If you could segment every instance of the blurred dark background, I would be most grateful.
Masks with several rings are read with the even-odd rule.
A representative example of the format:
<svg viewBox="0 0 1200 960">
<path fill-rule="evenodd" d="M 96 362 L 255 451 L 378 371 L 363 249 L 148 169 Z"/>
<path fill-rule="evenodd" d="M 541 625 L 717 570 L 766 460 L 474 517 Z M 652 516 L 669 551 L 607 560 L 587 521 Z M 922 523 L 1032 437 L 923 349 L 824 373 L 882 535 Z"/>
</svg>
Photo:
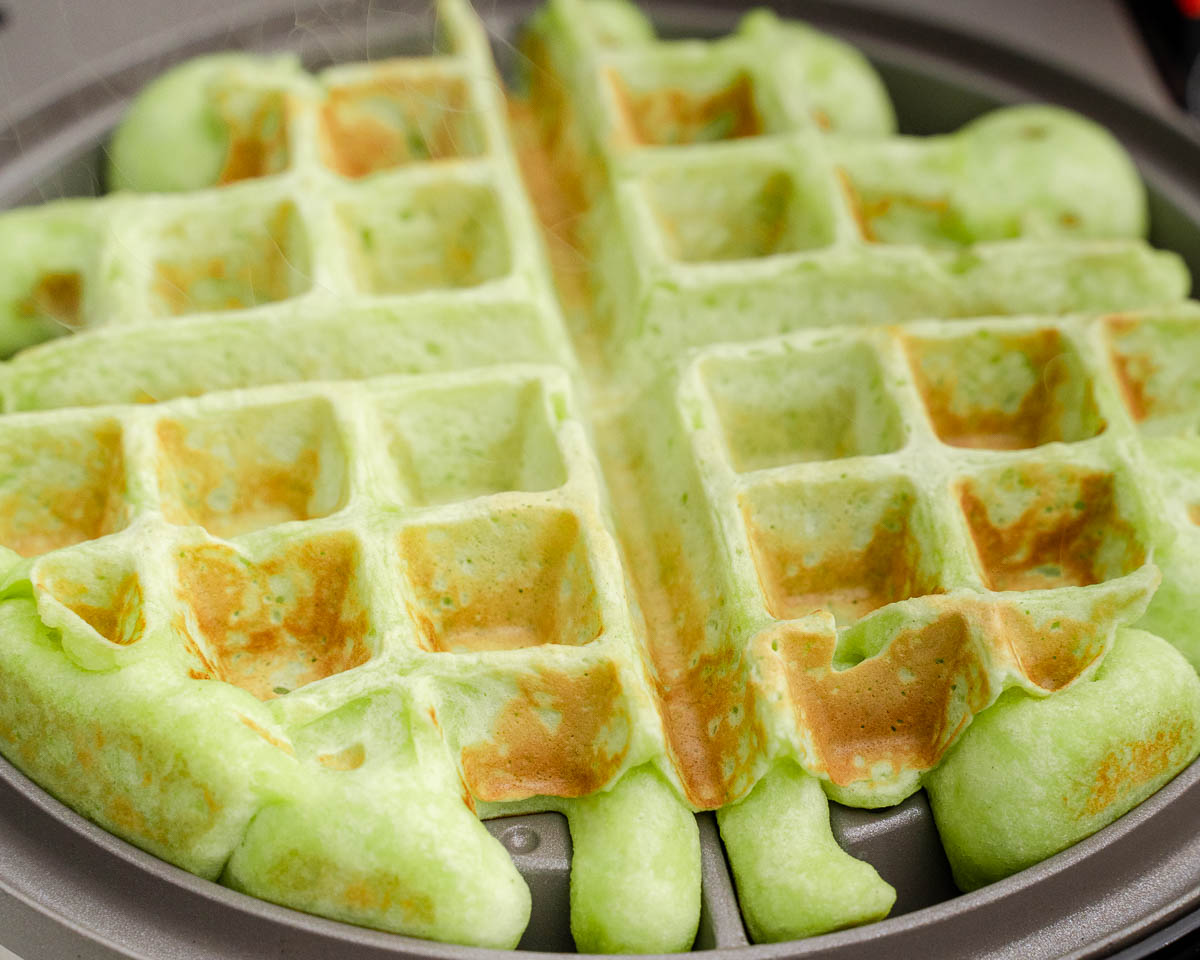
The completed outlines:
<svg viewBox="0 0 1200 960">
<path fill-rule="evenodd" d="M 1170 90 L 1182 89 L 1183 67 L 1172 66 L 1170 86 L 1161 79 L 1150 50 L 1160 51 L 1166 62 L 1179 62 L 1183 48 L 1196 49 L 1194 24 L 1187 44 L 1179 24 L 1186 18 L 1173 0 L 846 0 L 869 14 L 871 8 L 900 10 L 993 38 L 1069 67 L 1093 81 L 1146 105 L 1170 106 Z M 298 33 L 306 30 L 305 10 L 320 5 L 330 10 L 338 0 L 40 0 L 0 0 L 5 15 L 0 43 L 0 123 L 86 79 L 95 79 L 102 61 L 129 46 L 158 47 L 164 34 L 220 31 L 269 14 L 294 13 Z M 1149 45 L 1142 40 L 1138 27 L 1145 23 L 1155 40 Z M 378 0 L 379 7 L 403 7 L 404 0 Z M 1200 7 L 1200 0 L 1177 0 L 1184 7 Z"/>
</svg>

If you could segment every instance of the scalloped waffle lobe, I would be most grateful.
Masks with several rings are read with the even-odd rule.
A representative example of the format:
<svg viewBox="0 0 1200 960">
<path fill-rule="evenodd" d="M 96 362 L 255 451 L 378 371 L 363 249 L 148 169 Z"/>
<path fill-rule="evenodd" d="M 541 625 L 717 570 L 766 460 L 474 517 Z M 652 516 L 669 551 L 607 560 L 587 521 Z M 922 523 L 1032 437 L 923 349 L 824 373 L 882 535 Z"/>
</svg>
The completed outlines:
<svg viewBox="0 0 1200 960">
<path fill-rule="evenodd" d="M 1180 259 L 1147 246 L 1144 190 L 1124 150 L 1086 119 L 1047 106 L 1000 109 L 947 136 L 900 137 L 884 86 L 857 51 L 760 10 L 717 41 L 659 41 L 640 12 L 618 0 L 550 0 L 522 29 L 520 78 L 506 96 L 481 24 L 461 0 L 443 0 L 431 55 L 305 72 L 293 58 L 222 54 L 177 66 L 140 94 L 109 145 L 111 194 L 8 212 L 1 219 L 0 380 L 0 751 L 45 788 L 106 828 L 183 868 L 265 899 L 353 923 L 464 944 L 514 947 L 530 918 L 530 890 L 481 819 L 542 810 L 566 814 L 574 844 L 570 926 L 581 951 L 688 950 L 701 912 L 699 810 L 715 810 L 746 928 L 756 942 L 813 935 L 886 916 L 897 892 L 832 838 L 827 802 L 886 808 L 925 788 L 957 883 L 969 890 L 1027 867 L 1104 826 L 1151 794 L 1200 753 L 1196 568 L 1200 570 L 1200 321 Z"/>
</svg>

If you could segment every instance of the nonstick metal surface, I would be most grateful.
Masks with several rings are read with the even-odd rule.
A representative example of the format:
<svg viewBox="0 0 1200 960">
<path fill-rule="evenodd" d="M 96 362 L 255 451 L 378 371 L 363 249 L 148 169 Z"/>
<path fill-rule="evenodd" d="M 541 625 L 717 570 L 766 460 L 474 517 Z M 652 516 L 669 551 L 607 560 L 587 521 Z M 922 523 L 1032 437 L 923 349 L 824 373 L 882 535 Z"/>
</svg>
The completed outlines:
<svg viewBox="0 0 1200 960">
<path fill-rule="evenodd" d="M 956 894 L 923 792 L 889 810 L 871 812 L 830 805 L 835 835 L 849 852 L 872 863 L 900 894 L 891 918 L 874 925 L 791 943 L 749 947 L 712 814 L 699 815 L 703 861 L 703 908 L 696 948 L 722 960 L 796 958 L 1018 958 L 1105 956 L 1185 919 L 1200 906 L 1200 763 L 1114 825 L 1035 867 L 969 895 Z M 439 944 L 351 927 L 256 900 L 188 874 L 119 840 L 75 814 L 0 759 L 0 938 L 28 960 L 48 958 L 179 960 L 287 958 L 301 960 L 464 957 L 499 960 L 509 953 Z M 1200 140 L 1173 118 L 1152 114 L 1063 71 L 1004 48 L 918 19 L 816 0 L 773 3 L 775 8 L 851 40 L 872 58 L 890 88 L 905 133 L 949 132 L 998 103 L 1044 100 L 1079 110 L 1108 127 L 1131 151 L 1151 189 L 1152 243 L 1181 253 L 1196 276 L 1200 268 Z M 98 192 L 103 140 L 132 94 L 164 68 L 182 58 L 215 48 L 297 49 L 310 65 L 429 51 L 433 21 L 415 3 L 344 0 L 305 13 L 255 19 L 239 31 L 168 37 L 150 57 L 116 59 L 98 69 L 98 79 L 18 119 L 10 136 L 0 139 L 0 205 Z M 521 949 L 570 952 L 568 893 L 570 842 L 565 820 L 555 813 L 493 820 L 487 825 L 509 850 L 533 892 L 533 915 Z M 665 36 L 711 35 L 730 31 L 745 6 L 732 2 L 650 3 L 648 7 Z M 502 68 L 512 65 L 511 37 L 531 5 L 498 1 L 482 9 Z"/>
</svg>

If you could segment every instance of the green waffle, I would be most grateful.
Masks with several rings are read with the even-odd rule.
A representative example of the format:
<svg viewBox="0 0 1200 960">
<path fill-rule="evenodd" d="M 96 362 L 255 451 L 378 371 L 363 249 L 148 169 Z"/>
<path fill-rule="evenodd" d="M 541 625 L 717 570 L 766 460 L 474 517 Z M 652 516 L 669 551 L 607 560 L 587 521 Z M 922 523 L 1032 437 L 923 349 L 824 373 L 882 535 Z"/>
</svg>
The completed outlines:
<svg viewBox="0 0 1200 960">
<path fill-rule="evenodd" d="M 1147 246 L 1144 190 L 1124 150 L 1088 120 L 1046 106 L 1001 109 L 946 137 L 900 137 L 883 84 L 855 50 L 760 10 L 719 41 L 659 41 L 640 12 L 615 0 L 550 0 L 525 27 L 518 93 L 505 98 L 481 23 L 460 0 L 443 0 L 435 55 L 305 72 L 293 58 L 227 54 L 184 63 L 142 92 L 110 144 L 110 195 L 9 212 L 0 219 L 0 349 L 18 351 L 0 370 L 0 751 L 45 788 L 107 829 L 188 870 L 268 900 L 348 922 L 463 944 L 514 947 L 530 916 L 530 891 L 481 818 L 548 810 L 565 813 L 572 835 L 571 928 L 580 951 L 687 951 L 700 919 L 700 842 L 693 811 L 715 809 L 748 932 L 759 943 L 809 936 L 887 916 L 896 891 L 833 840 L 826 798 L 865 808 L 890 807 L 925 786 L 958 884 L 970 890 L 1039 861 L 1123 815 L 1200 754 L 1200 642 L 1194 632 L 1200 513 L 1200 318 L 1180 259 Z"/>
</svg>

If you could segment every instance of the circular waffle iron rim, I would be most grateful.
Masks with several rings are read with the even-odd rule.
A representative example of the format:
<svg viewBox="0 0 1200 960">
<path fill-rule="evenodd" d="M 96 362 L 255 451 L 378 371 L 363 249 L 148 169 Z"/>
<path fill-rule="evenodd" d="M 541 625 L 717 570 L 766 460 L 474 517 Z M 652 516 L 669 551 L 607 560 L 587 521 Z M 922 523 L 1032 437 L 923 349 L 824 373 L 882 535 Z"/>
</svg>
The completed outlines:
<svg viewBox="0 0 1200 960">
<path fill-rule="evenodd" d="M 509 953 L 428 942 L 344 925 L 254 899 L 182 871 L 113 836 L 68 809 L 0 758 L 0 892 L 0 931 L 31 960 L 54 956 L 188 960 L 214 956 L 368 959 L 401 957 L 501 959 Z M 860 957 L 868 949 L 874 957 L 1100 957 L 1166 926 L 1200 926 L 1200 761 L 1132 812 L 1093 836 L 1030 869 L 973 893 L 876 924 L 791 943 L 716 949 L 713 960 Z M 1200 140 L 1181 120 L 1138 106 L 1075 75 L 994 42 L 913 17 L 830 0 L 776 0 L 771 6 L 848 38 L 874 58 L 899 101 L 906 128 L 916 133 L 952 129 L 995 103 L 1042 98 L 1086 113 L 1113 131 L 1130 150 L 1151 187 L 1152 242 L 1181 253 L 1195 276 L 1200 276 L 1200 186 L 1195 182 Z M 86 81 L 70 78 L 41 102 L 15 106 L 11 135 L 0 143 L 0 204 L 35 202 L 49 192 L 87 190 L 82 162 L 116 120 L 128 97 L 170 62 L 220 47 L 271 49 L 300 46 L 313 63 L 364 57 L 372 0 L 340 0 L 321 4 L 299 33 L 296 3 L 230 31 L 225 23 L 196 24 L 87 66 Z M 648 1 L 647 6 L 667 32 L 709 34 L 728 30 L 744 6 L 732 0 L 674 3 Z M 483 11 L 490 28 L 503 37 L 531 8 L 530 3 L 497 1 Z M 99 912 L 109 916 L 102 930 L 92 920 Z"/>
</svg>

